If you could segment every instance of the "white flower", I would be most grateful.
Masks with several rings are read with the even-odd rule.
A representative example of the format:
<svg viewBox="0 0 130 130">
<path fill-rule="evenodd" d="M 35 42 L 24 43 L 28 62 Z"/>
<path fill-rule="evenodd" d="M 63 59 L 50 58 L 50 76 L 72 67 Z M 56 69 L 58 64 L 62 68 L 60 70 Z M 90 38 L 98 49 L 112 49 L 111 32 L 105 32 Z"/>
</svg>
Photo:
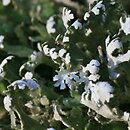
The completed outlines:
<svg viewBox="0 0 130 130">
<path fill-rule="evenodd" d="M 4 39 L 4 36 L 2 35 L 0 35 L 0 48 L 3 49 L 4 47 L 3 43 Z"/>
<path fill-rule="evenodd" d="M 89 64 L 93 66 L 94 65 L 98 67 L 100 66 L 100 64 L 98 60 L 93 60 L 95 59 L 91 60 Z"/>
<path fill-rule="evenodd" d="M 63 43 L 68 42 L 69 42 L 69 37 L 65 35 L 63 38 Z"/>
<path fill-rule="evenodd" d="M 70 72 L 66 70 L 60 70 L 58 73 L 58 75 L 56 75 L 53 77 L 53 81 L 57 81 L 56 82 L 54 85 L 56 87 L 60 87 L 61 91 L 62 90 L 66 88 L 66 86 L 67 84 L 70 89 L 73 84 L 73 80 L 71 79 L 78 80 L 78 76 L 76 76 L 76 73 L 78 72 Z"/>
<path fill-rule="evenodd" d="M 32 72 L 26 72 L 25 77 L 24 75 L 25 79 L 32 79 L 33 75 Z"/>
<path fill-rule="evenodd" d="M 100 76 L 99 74 L 93 74 L 95 75 L 92 74 L 87 78 L 91 81 L 97 82 L 95 81 L 99 80 Z"/>
<path fill-rule="evenodd" d="M 53 128 L 47 128 L 47 130 L 56 130 Z"/>
<path fill-rule="evenodd" d="M 69 53 L 67 53 L 65 57 L 65 63 L 68 64 L 70 63 L 70 60 L 71 58 Z"/>
<path fill-rule="evenodd" d="M 84 20 L 87 21 L 90 16 L 90 15 L 87 11 L 84 16 Z"/>
<path fill-rule="evenodd" d="M 4 67 L 8 62 L 10 60 L 14 57 L 13 56 L 9 56 L 5 58 L 0 65 L 0 80 L 4 78 L 5 74 L 4 69 Z"/>
<path fill-rule="evenodd" d="M 11 2 L 11 0 L 2 0 L 3 7 L 4 6 L 6 6 L 10 4 Z"/>
<path fill-rule="evenodd" d="M 55 48 L 50 49 L 50 52 L 49 52 L 52 59 L 54 59 L 54 60 L 58 58 L 58 55 L 56 51 L 55 53 Z"/>
<path fill-rule="evenodd" d="M 98 73 L 99 72 L 99 68 L 100 64 L 97 60 L 91 60 L 89 64 L 88 63 L 85 69 L 88 70 L 92 75 L 93 73 L 93 75 Z"/>
<path fill-rule="evenodd" d="M 124 32 L 126 35 L 130 34 L 130 16 L 128 16 L 128 18 L 127 16 L 124 23 L 121 16 L 120 20 L 121 28 Z"/>
<path fill-rule="evenodd" d="M 98 104 L 101 102 L 103 105 L 105 102 L 109 102 L 110 98 L 114 97 L 113 96 L 112 92 L 113 94 L 113 88 L 109 83 L 105 82 L 97 82 L 96 84 L 92 84 L 94 85 L 90 87 L 91 95 L 91 100 Z"/>
<path fill-rule="evenodd" d="M 59 55 L 62 59 L 63 55 L 67 52 L 66 51 L 65 49 L 61 49 L 60 51 L 59 49 Z"/>
<path fill-rule="evenodd" d="M 103 1 L 99 1 L 91 10 L 95 15 L 99 15 L 99 11 L 101 11 L 98 9 L 102 9 L 100 8 L 105 9 L 105 7 L 103 3 L 102 5 Z"/>
<path fill-rule="evenodd" d="M 5 58 L 0 65 L 0 68 L 2 68 L 7 64 L 10 59 L 11 61 L 14 56 L 9 56 Z"/>
<path fill-rule="evenodd" d="M 122 118 L 124 121 L 128 121 L 130 116 L 130 113 L 126 112 L 125 111 Z"/>
<path fill-rule="evenodd" d="M 62 15 L 62 19 L 65 27 L 68 28 L 69 27 L 68 22 L 72 20 L 73 18 L 74 20 L 74 16 L 71 12 L 71 10 L 68 10 L 68 9 L 64 7 L 63 10 Z"/>
<path fill-rule="evenodd" d="M 66 81 L 68 83 L 67 79 L 68 80 L 70 80 L 68 76 L 69 74 L 69 72 L 64 70 L 60 71 L 59 71 L 58 75 L 56 75 L 53 77 L 53 81 L 58 81 L 53 85 L 56 87 L 60 87 L 61 91 L 62 90 L 66 88 Z"/>
<path fill-rule="evenodd" d="M 78 21 L 80 20 L 76 20 L 71 26 L 72 26 L 77 30 L 78 29 L 82 29 L 82 24 Z"/>
<path fill-rule="evenodd" d="M 107 54 L 112 54 L 114 50 L 118 49 L 122 49 L 123 47 L 122 42 L 117 38 L 116 38 L 111 41 L 110 40 L 110 36 L 108 36 L 105 42 L 106 44 L 106 48 Z"/>
<path fill-rule="evenodd" d="M 48 55 L 49 54 L 49 50 L 48 45 L 44 45 L 46 46 L 43 46 L 43 50 L 45 55 Z"/>
<path fill-rule="evenodd" d="M 115 0 L 110 0 L 110 4 L 113 5 L 116 3 Z"/>
<path fill-rule="evenodd" d="M 92 33 L 92 30 L 89 28 L 90 29 L 86 29 L 86 31 L 85 35 L 88 36 Z"/>
<path fill-rule="evenodd" d="M 112 53 L 116 50 L 122 50 L 123 48 L 122 42 L 117 39 L 119 38 L 116 38 L 111 41 L 110 42 L 110 37 L 109 35 L 105 41 L 106 45 L 107 58 L 108 62 L 108 66 L 110 77 L 111 79 L 115 79 L 119 77 L 120 75 L 120 74 L 116 72 L 116 69 L 120 63 L 122 63 L 126 61 L 129 61 L 130 59 L 130 50 L 126 51 L 128 52 L 124 54 L 120 54 L 120 52 L 117 56 L 113 56 Z"/>
<path fill-rule="evenodd" d="M 12 98 L 8 95 L 4 97 L 4 101 L 3 99 L 5 109 L 9 112 L 11 111 L 12 102 Z"/>
<path fill-rule="evenodd" d="M 54 17 L 50 17 L 47 21 L 46 27 L 47 31 L 49 34 L 57 32 L 56 31 L 56 29 L 54 27 L 55 24 Z"/>
</svg>

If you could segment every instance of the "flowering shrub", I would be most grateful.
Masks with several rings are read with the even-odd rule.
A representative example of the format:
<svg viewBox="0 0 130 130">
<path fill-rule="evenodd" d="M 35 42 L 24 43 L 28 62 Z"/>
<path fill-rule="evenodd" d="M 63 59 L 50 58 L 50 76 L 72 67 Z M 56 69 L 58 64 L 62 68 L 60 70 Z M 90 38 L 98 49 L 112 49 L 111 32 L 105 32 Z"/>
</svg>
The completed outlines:
<svg viewBox="0 0 130 130">
<path fill-rule="evenodd" d="M 67 0 L 68 1 L 56 0 L 53 1 L 49 0 L 2 0 L 0 3 L 0 59 L 1 59 L 0 68 L 0 130 L 7 130 L 13 129 L 18 130 L 95 130 L 93 129 L 102 130 L 130 130 L 130 70 L 130 52 L 129 48 L 130 36 L 130 16 L 120 0 L 91 0 L 83 1 L 73 0 L 75 1 Z"/>
</svg>

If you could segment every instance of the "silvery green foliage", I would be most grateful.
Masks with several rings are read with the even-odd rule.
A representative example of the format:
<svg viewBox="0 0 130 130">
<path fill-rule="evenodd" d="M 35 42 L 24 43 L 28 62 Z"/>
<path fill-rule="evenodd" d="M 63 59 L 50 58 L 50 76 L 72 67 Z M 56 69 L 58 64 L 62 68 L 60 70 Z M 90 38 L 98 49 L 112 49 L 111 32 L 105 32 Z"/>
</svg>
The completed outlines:
<svg viewBox="0 0 130 130">
<path fill-rule="evenodd" d="M 130 62 L 129 64 L 130 56 L 129 46 L 130 36 L 130 20 L 129 16 L 125 11 L 120 1 L 110 0 L 88 0 L 85 2 L 76 0 L 74 3 L 71 0 L 61 1 L 59 5 L 57 0 L 42 1 L 38 0 L 27 1 L 23 0 L 18 2 L 17 0 L 2 0 L 0 7 L 3 13 L 0 20 L 4 23 L 0 28 L 0 47 L 1 51 L 0 56 L 1 61 L 0 68 L 0 100 L 3 100 L 2 110 L 6 117 L 7 117 L 7 112 L 10 118 L 4 121 L 1 127 L 1 119 L 5 119 L 0 116 L 0 126 L 2 129 L 6 129 L 6 125 L 11 122 L 7 129 L 26 130 L 93 130 L 96 128 L 100 130 L 130 129 L 130 118 L 129 107 L 130 103 L 129 99 L 130 81 Z M 13 16 L 11 16 L 6 12 L 12 12 L 16 18 L 16 22 Z"/>
</svg>

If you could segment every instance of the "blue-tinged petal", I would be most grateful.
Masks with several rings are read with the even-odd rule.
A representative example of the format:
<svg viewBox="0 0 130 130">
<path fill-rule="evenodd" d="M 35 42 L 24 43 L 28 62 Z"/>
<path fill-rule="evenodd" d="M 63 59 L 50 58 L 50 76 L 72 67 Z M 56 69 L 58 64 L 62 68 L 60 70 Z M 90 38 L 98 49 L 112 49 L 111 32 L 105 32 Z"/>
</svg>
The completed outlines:
<svg viewBox="0 0 130 130">
<path fill-rule="evenodd" d="M 24 87 L 28 85 L 27 84 L 24 80 L 18 80 L 16 81 L 15 82 L 15 83 L 18 87 L 19 89 L 23 89 L 26 88 Z"/>
<path fill-rule="evenodd" d="M 33 89 L 37 89 L 39 86 L 39 85 L 35 80 L 31 79 L 27 80 L 26 79 L 26 83 L 29 88 Z"/>
</svg>

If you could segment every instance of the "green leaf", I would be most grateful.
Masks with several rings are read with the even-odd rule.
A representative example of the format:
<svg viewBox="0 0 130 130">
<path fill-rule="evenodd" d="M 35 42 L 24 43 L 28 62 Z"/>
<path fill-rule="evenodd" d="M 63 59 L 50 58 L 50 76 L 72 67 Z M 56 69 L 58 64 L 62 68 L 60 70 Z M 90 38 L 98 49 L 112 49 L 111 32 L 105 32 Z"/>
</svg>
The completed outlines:
<svg viewBox="0 0 130 130">
<path fill-rule="evenodd" d="M 31 53 L 32 55 L 33 50 L 30 48 L 24 46 L 20 46 L 18 45 L 14 46 L 6 44 L 5 45 L 5 46 L 4 50 L 8 52 L 8 54 L 17 55 L 15 56 L 22 57 L 28 57 Z"/>
</svg>

